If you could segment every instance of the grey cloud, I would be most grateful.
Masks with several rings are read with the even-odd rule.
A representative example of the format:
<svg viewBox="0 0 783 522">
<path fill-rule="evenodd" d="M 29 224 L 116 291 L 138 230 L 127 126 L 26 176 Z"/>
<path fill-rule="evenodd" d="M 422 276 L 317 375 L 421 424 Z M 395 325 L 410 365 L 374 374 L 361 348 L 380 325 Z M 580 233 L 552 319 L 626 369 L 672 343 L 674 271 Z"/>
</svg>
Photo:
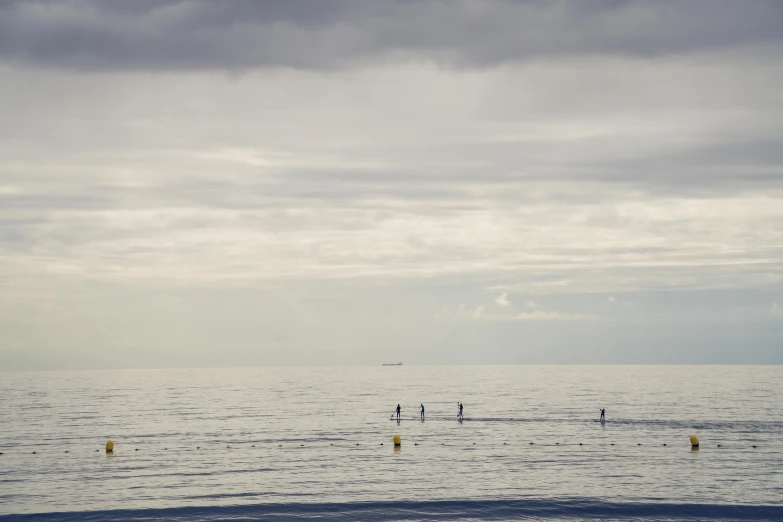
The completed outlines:
<svg viewBox="0 0 783 522">
<path fill-rule="evenodd" d="M 110 199 L 97 197 L 93 195 L 64 194 L 52 195 L 29 194 L 19 195 L 6 195 L 0 194 L 0 206 L 6 210 L 17 209 L 47 209 L 51 208 L 74 209 L 104 208 L 110 201 Z"/>
<path fill-rule="evenodd" d="M 698 344 L 699 360 L 780 361 L 781 320 L 769 308 L 783 301 L 783 131 L 781 114 L 780 3 L 752 2 L 266 2 L 0 2 L 0 63 L 0 178 L 0 356 L 29 356 L 49 366 L 103 353 L 148 351 L 149 365 L 195 346 L 195 362 L 217 344 L 257 353 L 256 363 L 294 362 L 307 351 L 309 361 L 377 362 L 375 357 L 430 338 L 433 347 L 399 356 L 405 360 L 486 362 L 486 346 L 496 346 L 498 361 L 532 362 L 518 354 L 519 339 L 541 339 L 579 362 L 587 333 L 603 331 L 599 346 L 616 362 L 634 349 L 642 360 L 683 361 L 683 354 L 659 357 L 659 346 Z M 581 321 L 491 321 L 500 293 L 508 295 L 508 315 L 517 315 L 533 300 L 549 313 L 606 318 Z M 486 319 L 432 323 L 433 314 L 462 304 Z M 455 360 L 455 343 L 473 339 L 477 345 Z M 284 66 L 229 75 L 222 70 Z M 766 347 L 753 359 L 745 346 Z M 165 337 L 171 351 L 153 349 Z M 649 356 L 636 343 L 648 342 Z"/>
<path fill-rule="evenodd" d="M 74 0 L 63 2 L 37 1 L 11 1 L 0 4 L 0 60 L 17 64 L 94 70 L 245 69 L 262 67 L 327 68 L 352 66 L 381 58 L 403 57 L 432 60 L 451 66 L 490 66 L 538 57 L 581 54 L 610 54 L 648 57 L 780 41 L 783 36 L 783 4 L 777 1 L 655 1 L 548 2 L 536 1 L 461 2 L 336 0 L 328 2 L 288 1 L 168 1 L 98 2 Z"/>
</svg>

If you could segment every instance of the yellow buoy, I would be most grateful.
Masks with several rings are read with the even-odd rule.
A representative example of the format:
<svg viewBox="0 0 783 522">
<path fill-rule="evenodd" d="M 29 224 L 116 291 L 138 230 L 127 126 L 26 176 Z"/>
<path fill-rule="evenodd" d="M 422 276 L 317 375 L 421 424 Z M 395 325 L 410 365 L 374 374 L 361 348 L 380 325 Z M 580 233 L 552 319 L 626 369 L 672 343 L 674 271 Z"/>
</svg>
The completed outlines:
<svg viewBox="0 0 783 522">
<path fill-rule="evenodd" d="M 394 444 L 396 446 L 401 446 L 401 438 L 399 434 L 395 434 L 393 438 Z"/>
<path fill-rule="evenodd" d="M 107 440 L 105 448 L 107 453 L 109 453 L 113 452 L 114 442 L 111 440 Z"/>
<path fill-rule="evenodd" d="M 692 436 L 691 435 L 690 440 L 692 447 L 699 447 L 699 441 L 698 437 L 694 436 Z"/>
</svg>

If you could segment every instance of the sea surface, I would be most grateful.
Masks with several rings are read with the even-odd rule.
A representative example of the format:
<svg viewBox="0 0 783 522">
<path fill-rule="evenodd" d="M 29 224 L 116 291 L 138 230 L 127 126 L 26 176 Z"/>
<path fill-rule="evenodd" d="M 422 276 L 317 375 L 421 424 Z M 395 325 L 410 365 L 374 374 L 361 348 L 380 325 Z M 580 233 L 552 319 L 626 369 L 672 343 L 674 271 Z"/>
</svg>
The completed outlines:
<svg viewBox="0 0 783 522">
<path fill-rule="evenodd" d="M 783 366 L 381 366 L 371 367 L 205 369 L 0 373 L 0 520 L 192 521 L 207 520 L 620 520 L 783 520 Z M 389 420 L 398 402 L 402 408 L 402 421 Z M 457 420 L 457 401 L 464 403 L 464 421 Z M 700 437 L 699 450 L 691 449 L 690 435 Z M 110 438 L 116 446 L 109 456 L 103 447 Z M 601 407 L 606 408 L 607 422 L 597 422 Z M 403 438 L 400 449 L 392 444 L 395 433 Z M 424 403 L 426 418 L 420 421 L 419 406 Z"/>
</svg>

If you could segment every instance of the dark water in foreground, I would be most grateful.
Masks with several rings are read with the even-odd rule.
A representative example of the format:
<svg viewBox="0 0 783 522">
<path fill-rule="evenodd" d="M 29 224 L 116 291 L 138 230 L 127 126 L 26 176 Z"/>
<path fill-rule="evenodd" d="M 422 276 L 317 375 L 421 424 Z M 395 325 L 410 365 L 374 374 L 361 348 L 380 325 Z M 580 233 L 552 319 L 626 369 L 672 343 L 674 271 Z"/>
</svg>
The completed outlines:
<svg viewBox="0 0 783 522">
<path fill-rule="evenodd" d="M 530 520 L 783 520 L 783 367 L 682 366 L 518 367 L 405 367 L 289 368 L 81 372 L 0 373 L 0 520 L 252 520 L 262 517 L 274 520 Z M 401 424 L 388 420 L 398 401 L 404 409 Z M 465 403 L 465 421 L 456 421 L 456 401 Z M 107 456 L 102 447 L 109 437 L 115 441 L 114 455 Z M 401 434 L 404 446 L 395 450 L 391 440 L 394 433 Z M 698 452 L 690 449 L 689 435 L 702 439 Z M 596 422 L 600 406 L 607 408 L 607 423 Z M 427 414 L 425 422 L 419 421 L 418 407 L 423 401 Z"/>
</svg>

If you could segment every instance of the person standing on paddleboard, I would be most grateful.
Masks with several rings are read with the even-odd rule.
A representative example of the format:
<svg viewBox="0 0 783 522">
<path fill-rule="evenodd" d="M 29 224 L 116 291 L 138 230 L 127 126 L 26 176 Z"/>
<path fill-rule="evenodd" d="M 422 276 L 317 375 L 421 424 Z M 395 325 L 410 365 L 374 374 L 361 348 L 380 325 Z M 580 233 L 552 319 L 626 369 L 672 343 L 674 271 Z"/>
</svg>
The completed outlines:
<svg viewBox="0 0 783 522">
<path fill-rule="evenodd" d="M 424 419 L 424 413 L 425 409 L 423 405 L 424 404 L 420 404 L 421 412 L 420 414 L 422 422 Z"/>
<path fill-rule="evenodd" d="M 398 404 L 396 408 L 396 414 L 398 422 L 400 420 L 400 416 L 401 410 L 400 404 Z"/>
<path fill-rule="evenodd" d="M 600 411 L 600 420 L 601 422 L 605 421 L 605 410 L 603 407 Z"/>
<path fill-rule="evenodd" d="M 462 419 L 463 417 L 463 406 L 461 402 L 458 402 L 459 411 L 458 418 Z"/>
</svg>

